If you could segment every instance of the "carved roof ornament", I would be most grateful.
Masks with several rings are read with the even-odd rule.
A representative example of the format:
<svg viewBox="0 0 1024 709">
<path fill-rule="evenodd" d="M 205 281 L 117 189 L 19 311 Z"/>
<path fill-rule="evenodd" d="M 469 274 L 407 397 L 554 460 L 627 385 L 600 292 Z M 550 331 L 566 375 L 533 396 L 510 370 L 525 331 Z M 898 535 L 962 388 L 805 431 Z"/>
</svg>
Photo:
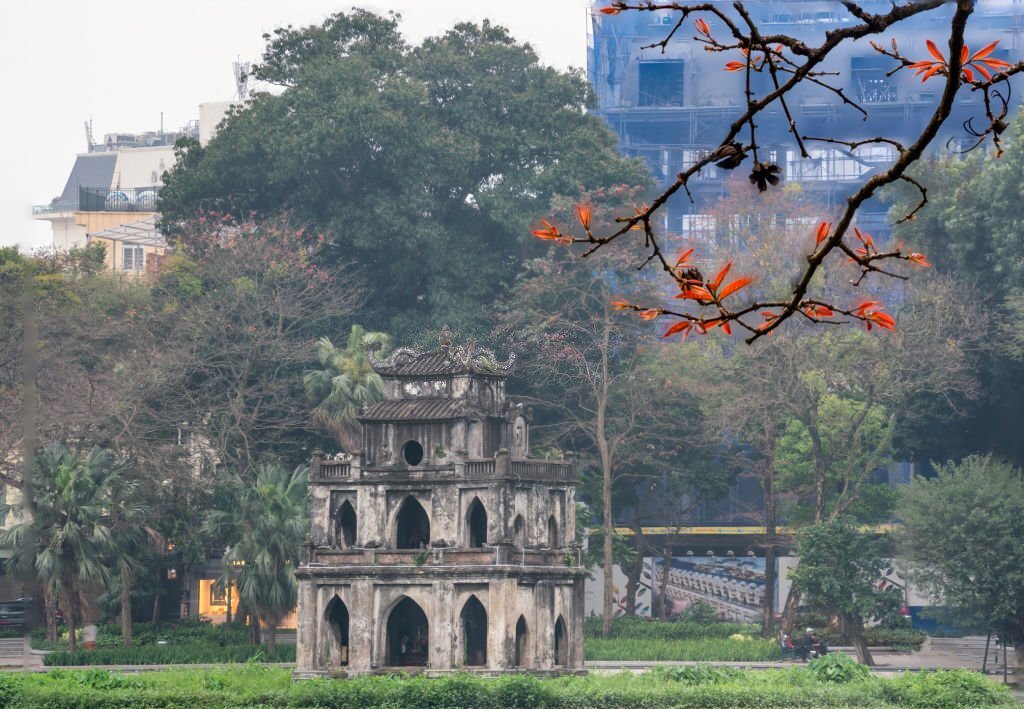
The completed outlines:
<svg viewBox="0 0 1024 709">
<path fill-rule="evenodd" d="M 449 352 L 453 339 L 453 334 L 448 325 L 446 323 L 441 330 L 438 337 L 439 345 L 439 349 L 444 352 Z"/>
<path fill-rule="evenodd" d="M 454 335 L 446 325 L 439 334 L 439 349 L 432 351 L 425 351 L 419 348 L 409 347 L 396 348 L 387 357 L 380 359 L 375 355 L 381 349 L 381 343 L 377 342 L 363 344 L 370 364 L 377 373 L 384 375 L 436 375 L 466 373 L 486 374 L 504 376 L 508 374 L 514 366 L 516 355 L 511 352 L 506 362 L 500 362 L 493 350 L 477 346 L 475 342 L 471 340 L 464 345 L 452 345 Z"/>
</svg>

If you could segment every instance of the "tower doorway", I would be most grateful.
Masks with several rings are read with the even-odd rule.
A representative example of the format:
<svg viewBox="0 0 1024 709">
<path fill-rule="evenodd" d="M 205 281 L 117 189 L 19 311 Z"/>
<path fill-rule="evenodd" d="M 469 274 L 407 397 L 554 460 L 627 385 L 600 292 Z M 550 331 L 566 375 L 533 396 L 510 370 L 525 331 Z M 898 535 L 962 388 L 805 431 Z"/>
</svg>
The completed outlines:
<svg viewBox="0 0 1024 709">
<path fill-rule="evenodd" d="M 343 601 L 336 594 L 325 607 L 324 618 L 331 630 L 332 634 L 340 649 L 339 654 L 341 666 L 347 666 L 349 662 L 349 612 Z"/>
<path fill-rule="evenodd" d="M 429 625 L 425 614 L 416 602 L 406 596 L 393 607 L 389 615 L 386 626 L 386 642 L 385 653 L 388 666 L 426 666 L 429 658 Z"/>
<path fill-rule="evenodd" d="M 487 666 L 487 614 L 482 604 L 475 596 L 471 596 L 464 606 L 461 615 L 463 630 L 464 664 L 468 666 Z"/>
</svg>

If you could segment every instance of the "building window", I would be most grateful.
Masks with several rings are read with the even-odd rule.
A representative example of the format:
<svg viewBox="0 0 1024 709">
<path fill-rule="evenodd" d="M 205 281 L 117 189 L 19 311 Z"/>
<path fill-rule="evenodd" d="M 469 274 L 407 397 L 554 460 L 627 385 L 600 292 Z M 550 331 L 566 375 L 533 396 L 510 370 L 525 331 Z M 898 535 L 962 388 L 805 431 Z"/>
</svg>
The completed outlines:
<svg viewBox="0 0 1024 709">
<path fill-rule="evenodd" d="M 709 243 L 713 243 L 715 239 L 717 223 L 715 216 L 707 214 L 686 214 L 681 216 L 681 232 L 683 236 L 691 240 Z"/>
<path fill-rule="evenodd" d="M 892 162 L 896 158 L 895 147 L 887 145 L 864 145 L 853 151 L 834 149 L 808 149 L 809 158 L 801 158 L 795 150 L 787 150 L 786 179 L 804 182 L 813 181 L 837 181 L 858 179 L 866 173 Z"/>
<path fill-rule="evenodd" d="M 145 259 L 144 248 L 140 246 L 124 246 L 122 249 L 122 270 L 127 271 L 140 272 L 144 270 L 145 264 Z"/>
<path fill-rule="evenodd" d="M 639 89 L 638 106 L 683 106 L 683 89 L 684 85 L 683 62 L 678 60 L 665 60 L 663 61 L 644 61 L 639 63 Z"/>
<path fill-rule="evenodd" d="M 897 88 L 895 78 L 887 75 L 891 67 L 891 61 L 882 55 L 863 57 L 854 57 L 851 61 L 851 72 L 855 91 L 859 99 L 866 103 L 889 103 L 898 101 Z"/>
<path fill-rule="evenodd" d="M 705 158 L 709 151 L 702 149 L 684 149 L 682 152 L 682 161 L 683 169 L 689 169 L 694 166 L 697 162 Z M 719 169 L 714 163 L 703 166 L 696 176 L 697 181 L 707 181 L 720 179 Z"/>
<path fill-rule="evenodd" d="M 467 526 L 469 547 L 474 548 L 483 548 L 487 542 L 487 515 L 483 505 L 478 498 L 475 498 L 471 504 L 467 516 Z"/>
<path fill-rule="evenodd" d="M 410 440 L 403 445 L 402 452 L 403 458 L 409 466 L 416 466 L 423 460 L 424 452 L 422 445 L 418 441 Z"/>
</svg>

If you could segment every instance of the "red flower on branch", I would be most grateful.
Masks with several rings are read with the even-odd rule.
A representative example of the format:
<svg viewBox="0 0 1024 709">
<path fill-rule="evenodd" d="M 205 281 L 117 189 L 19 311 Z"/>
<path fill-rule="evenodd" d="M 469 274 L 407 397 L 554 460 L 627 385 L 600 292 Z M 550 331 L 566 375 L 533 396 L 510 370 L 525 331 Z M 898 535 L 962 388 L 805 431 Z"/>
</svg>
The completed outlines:
<svg viewBox="0 0 1024 709">
<path fill-rule="evenodd" d="M 589 231 L 592 223 L 592 212 L 589 205 L 578 205 L 576 208 L 578 217 L 581 224 L 585 230 Z"/>
<path fill-rule="evenodd" d="M 685 340 L 691 330 L 693 323 L 688 320 L 681 320 L 667 329 L 663 336 L 666 338 L 678 333 L 683 333 L 682 339 Z"/>
<path fill-rule="evenodd" d="M 996 40 L 976 52 L 972 55 L 968 46 L 964 45 L 961 50 L 962 77 L 967 81 L 971 82 L 975 81 L 975 71 L 987 80 L 991 80 L 992 76 L 991 70 L 999 73 L 1011 66 L 1007 61 L 990 57 L 1000 41 Z M 926 40 L 927 49 L 934 59 L 920 61 L 909 64 L 907 68 L 915 70 L 917 76 L 921 76 L 922 83 L 937 74 L 945 71 L 948 63 L 944 55 L 931 40 Z"/>
<path fill-rule="evenodd" d="M 826 305 L 819 304 L 807 305 L 803 310 L 804 314 L 810 318 L 816 320 L 821 318 L 832 317 L 835 315 L 834 311 Z"/>
<path fill-rule="evenodd" d="M 562 244 L 572 244 L 572 236 L 562 234 L 557 227 L 546 220 L 541 219 L 542 228 L 533 230 L 533 235 L 541 239 L 555 241 Z"/>
<path fill-rule="evenodd" d="M 829 233 L 831 228 L 831 223 L 823 221 L 819 225 L 815 236 L 816 242 L 816 246 L 818 246 L 827 239 Z"/>
<path fill-rule="evenodd" d="M 852 311 L 855 316 L 863 320 L 867 331 L 871 330 L 873 325 L 884 329 L 895 330 L 895 321 L 893 317 L 881 311 L 883 307 L 878 301 L 865 301 L 861 303 Z"/>
</svg>

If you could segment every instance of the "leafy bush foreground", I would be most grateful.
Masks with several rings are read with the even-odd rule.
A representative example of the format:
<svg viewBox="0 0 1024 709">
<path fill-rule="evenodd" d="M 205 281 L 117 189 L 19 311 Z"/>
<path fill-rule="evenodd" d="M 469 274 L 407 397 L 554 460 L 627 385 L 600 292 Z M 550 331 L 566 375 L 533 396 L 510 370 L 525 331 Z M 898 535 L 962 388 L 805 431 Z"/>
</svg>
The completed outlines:
<svg viewBox="0 0 1024 709">
<path fill-rule="evenodd" d="M 248 665 L 228 670 L 180 670 L 127 676 L 102 670 L 57 670 L 41 675 L 0 674 L 0 707 L 103 709 L 175 707 L 253 708 L 274 707 L 331 707 L 359 709 L 436 708 L 529 708 L 576 709 L 747 708 L 914 707 L 938 709 L 966 707 L 1015 706 L 1009 690 L 975 673 L 960 670 L 904 675 L 892 679 L 873 676 L 823 679 L 804 668 L 759 672 L 704 667 L 676 668 L 640 675 L 628 674 L 540 679 L 525 674 L 489 679 L 460 674 L 439 678 L 379 676 L 345 680 L 313 680 L 293 683 L 287 670 Z"/>
<path fill-rule="evenodd" d="M 189 642 L 178 644 L 96 648 L 92 650 L 80 650 L 74 653 L 62 651 L 48 653 L 43 659 L 44 665 L 51 666 L 188 664 L 262 662 L 295 662 L 295 645 L 279 645 L 273 653 L 269 653 L 264 646 L 244 644 L 233 646 L 224 646 L 203 642 Z"/>
</svg>

